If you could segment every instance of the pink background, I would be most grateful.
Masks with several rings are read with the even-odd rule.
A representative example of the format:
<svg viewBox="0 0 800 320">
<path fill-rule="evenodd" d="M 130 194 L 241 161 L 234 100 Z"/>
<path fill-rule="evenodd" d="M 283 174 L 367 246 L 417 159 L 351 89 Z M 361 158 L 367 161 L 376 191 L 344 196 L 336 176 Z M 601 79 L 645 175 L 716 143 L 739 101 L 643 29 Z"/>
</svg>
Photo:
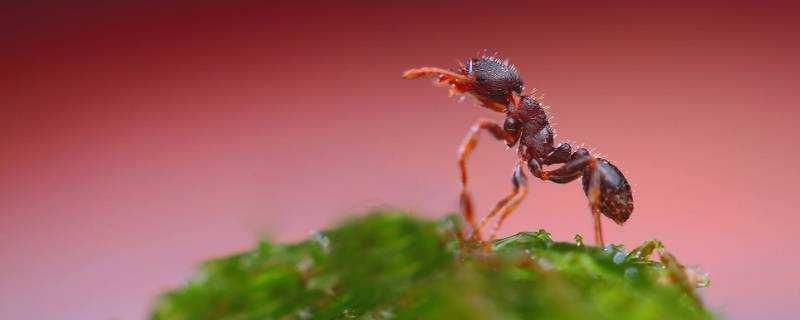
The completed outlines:
<svg viewBox="0 0 800 320">
<path fill-rule="evenodd" d="M 478 117 L 501 118 L 475 106 L 472 101 L 457 103 L 425 81 L 402 81 L 399 74 L 409 67 L 428 65 L 448 67 L 484 49 L 496 50 L 517 64 L 529 88 L 540 88 L 555 120 L 559 141 L 575 141 L 597 149 L 624 170 L 635 190 L 636 210 L 624 228 L 605 220 L 607 240 L 632 246 L 657 236 L 687 264 L 698 265 L 712 274 L 712 287 L 701 291 L 709 305 L 732 319 L 793 319 L 800 292 L 797 274 L 798 182 L 798 77 L 800 73 L 797 7 L 778 3 L 645 4 L 489 4 L 437 1 L 433 4 L 344 3 L 303 7 L 271 4 L 112 4 L 108 5 L 4 5 L 0 15 L 0 59 L 2 103 L 0 157 L 0 319 L 141 319 L 158 292 L 181 284 L 201 260 L 250 247 L 262 232 L 279 241 L 295 241 L 344 217 L 377 206 L 408 208 L 428 217 L 439 217 L 457 208 L 455 150 L 469 125 Z M 535 182 L 523 206 L 502 230 L 504 234 L 546 227 L 558 240 L 570 240 L 575 233 L 591 234 L 590 214 L 578 183 L 560 185 Z M 507 191 L 514 153 L 485 138 L 472 161 L 473 190 L 482 213 Z"/>
</svg>

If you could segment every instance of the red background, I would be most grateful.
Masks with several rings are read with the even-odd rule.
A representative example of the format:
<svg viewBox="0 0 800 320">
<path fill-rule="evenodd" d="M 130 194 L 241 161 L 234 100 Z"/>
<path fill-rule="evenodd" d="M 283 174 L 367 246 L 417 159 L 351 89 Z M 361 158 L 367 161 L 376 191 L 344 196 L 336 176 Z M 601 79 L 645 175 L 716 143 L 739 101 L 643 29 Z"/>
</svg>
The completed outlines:
<svg viewBox="0 0 800 320">
<path fill-rule="evenodd" d="M 552 109 L 559 141 L 575 141 L 597 149 L 625 172 L 635 189 L 636 211 L 624 228 L 605 220 L 607 240 L 632 246 L 657 236 L 687 264 L 700 266 L 712 275 L 712 288 L 701 290 L 709 306 L 733 319 L 791 319 L 798 300 L 796 237 L 798 218 L 797 78 L 800 73 L 797 7 L 776 2 L 683 4 L 503 3 L 340 3 L 335 5 L 148 3 L 132 2 L 125 4 L 30 4 L 2 5 L 0 148 L 0 319 L 136 319 L 144 317 L 156 293 L 182 283 L 201 260 L 250 247 L 263 231 L 279 242 L 297 240 L 350 214 L 385 205 L 413 209 L 421 215 L 438 217 L 457 208 L 455 150 L 469 125 L 478 117 L 501 118 L 466 101 L 458 104 L 425 81 L 402 81 L 399 74 L 409 67 L 431 65 L 448 67 L 487 48 L 516 62 L 529 88 L 539 88 Z M 558 240 L 570 240 L 575 233 L 591 235 L 590 213 L 578 184 L 560 185 L 536 182 L 520 210 L 502 230 L 504 234 L 546 227 Z M 473 190 L 482 213 L 507 191 L 514 153 L 485 138 L 472 161 Z"/>
</svg>

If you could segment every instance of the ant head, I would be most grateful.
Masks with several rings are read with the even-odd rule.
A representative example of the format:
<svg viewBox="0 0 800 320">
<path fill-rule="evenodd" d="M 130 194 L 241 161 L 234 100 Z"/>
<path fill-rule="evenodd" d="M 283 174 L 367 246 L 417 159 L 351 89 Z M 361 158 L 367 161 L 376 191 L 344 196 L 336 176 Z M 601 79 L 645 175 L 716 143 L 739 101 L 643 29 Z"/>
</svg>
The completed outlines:
<svg viewBox="0 0 800 320">
<path fill-rule="evenodd" d="M 523 88 L 523 82 L 516 68 L 507 61 L 502 61 L 494 57 L 472 58 L 464 64 L 458 72 L 470 80 L 468 85 L 466 91 L 474 96 L 483 103 L 485 107 L 503 112 L 509 106 L 511 94 L 521 95 Z"/>
<path fill-rule="evenodd" d="M 523 83 L 516 68 L 507 61 L 502 61 L 494 57 L 487 56 L 479 58 L 473 58 L 462 64 L 458 70 L 449 70 L 433 67 L 424 67 L 407 70 L 403 75 L 404 79 L 434 78 L 437 84 L 450 86 L 450 95 L 466 93 L 476 98 L 485 107 L 500 112 L 508 112 L 518 101 L 523 89 Z"/>
</svg>

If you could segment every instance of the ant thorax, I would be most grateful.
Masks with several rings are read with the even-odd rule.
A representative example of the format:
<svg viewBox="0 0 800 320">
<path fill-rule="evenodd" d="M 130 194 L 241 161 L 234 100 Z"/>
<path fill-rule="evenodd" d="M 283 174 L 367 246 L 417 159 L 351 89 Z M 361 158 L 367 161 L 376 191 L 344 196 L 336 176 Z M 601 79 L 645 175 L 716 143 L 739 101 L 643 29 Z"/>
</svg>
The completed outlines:
<svg viewBox="0 0 800 320">
<path fill-rule="evenodd" d="M 527 157 L 535 159 L 541 159 L 553 151 L 554 139 L 554 135 L 543 106 L 532 96 L 523 96 L 518 106 L 510 110 L 509 116 L 515 118 L 520 121 L 523 125 L 519 143 L 521 147 L 525 149 Z"/>
</svg>

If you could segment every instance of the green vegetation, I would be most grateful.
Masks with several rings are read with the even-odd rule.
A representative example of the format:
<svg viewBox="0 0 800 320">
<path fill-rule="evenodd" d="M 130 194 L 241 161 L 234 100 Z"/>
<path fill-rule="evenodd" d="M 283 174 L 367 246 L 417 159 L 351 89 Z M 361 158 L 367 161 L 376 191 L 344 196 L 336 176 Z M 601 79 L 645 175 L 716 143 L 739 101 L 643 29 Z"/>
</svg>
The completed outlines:
<svg viewBox="0 0 800 320">
<path fill-rule="evenodd" d="M 546 231 L 523 233 L 493 242 L 490 251 L 473 244 L 467 248 L 455 237 L 458 219 L 451 217 L 435 222 L 395 213 L 375 213 L 359 218 L 355 218 L 298 244 L 280 245 L 262 241 L 251 251 L 205 262 L 199 273 L 183 287 L 164 294 L 155 304 L 151 319 L 539 319 L 711 319 L 716 317 L 704 308 L 694 294 L 694 286 L 707 284 L 707 279 L 683 267 L 655 241 L 649 241 L 627 254 L 618 246 L 603 248 L 584 246 L 578 235 L 575 243 L 554 242 Z M 659 252 L 660 262 L 651 261 L 649 256 Z"/>
</svg>

